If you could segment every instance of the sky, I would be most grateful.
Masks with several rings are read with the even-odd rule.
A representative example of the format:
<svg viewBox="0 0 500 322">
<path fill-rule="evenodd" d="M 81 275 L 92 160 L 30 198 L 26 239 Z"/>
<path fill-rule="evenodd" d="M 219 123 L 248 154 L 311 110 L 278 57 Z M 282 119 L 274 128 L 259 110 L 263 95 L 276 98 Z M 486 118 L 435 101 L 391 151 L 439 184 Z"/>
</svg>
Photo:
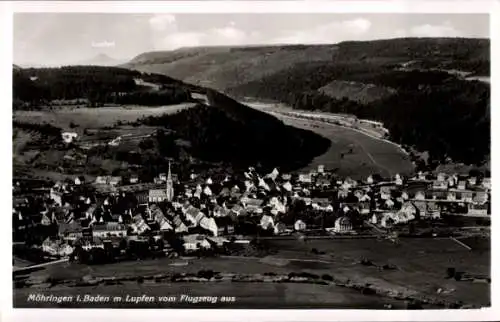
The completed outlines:
<svg viewBox="0 0 500 322">
<path fill-rule="evenodd" d="M 467 37 L 490 38 L 488 14 L 402 14 L 398 13 L 384 14 L 341 14 L 337 13 L 315 14 L 255 14 L 190 14 L 70 13 L 15 13 L 14 18 L 14 63 L 24 66 L 56 65 L 73 64 L 86 61 L 99 54 L 105 54 L 115 59 L 127 61 L 144 52 L 160 50 L 174 50 L 181 47 L 227 45 L 290 44 L 322 44 L 335 43 L 348 40 L 367 40 L 403 37 Z"/>
</svg>

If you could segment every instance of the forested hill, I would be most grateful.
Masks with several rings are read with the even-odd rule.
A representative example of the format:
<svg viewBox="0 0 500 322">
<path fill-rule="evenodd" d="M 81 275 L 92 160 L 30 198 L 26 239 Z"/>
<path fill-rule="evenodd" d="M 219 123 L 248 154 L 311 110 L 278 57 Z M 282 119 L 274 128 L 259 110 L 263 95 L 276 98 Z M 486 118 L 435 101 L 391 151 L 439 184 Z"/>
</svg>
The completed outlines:
<svg viewBox="0 0 500 322">
<path fill-rule="evenodd" d="M 325 152 L 330 147 L 330 141 L 310 131 L 299 129 L 286 125 L 274 117 L 259 111 L 251 109 L 217 93 L 213 93 L 213 104 L 209 107 L 201 104 L 193 108 L 187 109 L 175 114 L 166 114 L 159 117 L 150 117 L 142 120 L 138 123 L 155 126 L 162 126 L 169 130 L 169 134 L 163 135 L 158 139 L 159 149 L 164 155 L 173 156 L 179 155 L 180 151 L 175 142 L 179 140 L 190 142 L 186 152 L 196 158 L 206 161 L 227 164 L 236 169 L 244 169 L 250 166 L 255 166 L 264 171 L 271 171 L 275 166 L 285 171 L 295 170 L 305 166 L 315 157 Z"/>
<path fill-rule="evenodd" d="M 210 87 L 220 91 L 254 81 L 300 64 L 323 63 L 331 64 L 362 63 L 380 66 L 386 66 L 411 62 L 418 68 L 458 69 L 481 75 L 489 75 L 490 39 L 450 38 L 401 38 L 395 39 L 368 41 L 349 41 L 336 44 L 316 45 L 277 45 L 240 47 L 236 46 L 203 47 L 187 48 L 171 51 L 148 52 L 139 55 L 123 66 L 132 69 L 163 74 L 191 83 Z"/>
<path fill-rule="evenodd" d="M 465 80 L 443 71 L 425 70 L 397 70 L 387 67 L 376 68 L 372 65 L 360 63 L 330 66 L 310 64 L 297 65 L 285 71 L 227 90 L 228 95 L 264 98 L 282 102 L 298 109 L 353 114 L 360 118 L 382 121 L 390 133 L 391 140 L 415 148 L 420 151 L 427 151 L 434 162 L 443 163 L 450 159 L 456 162 L 479 165 L 488 160 L 490 152 L 490 85 L 482 82 Z M 343 81 L 343 86 L 351 86 L 351 96 L 344 96 L 338 81 Z M 370 95 L 369 90 L 377 91 L 377 95 Z M 355 87 L 361 87 L 362 91 L 355 92 Z"/>
<path fill-rule="evenodd" d="M 37 108 L 41 106 L 50 105 L 57 101 L 80 101 L 89 106 L 97 107 L 107 103 L 149 105 L 164 105 L 182 102 L 190 99 L 189 90 L 195 87 L 164 75 L 144 73 L 116 67 L 86 66 L 68 66 L 57 68 L 13 68 L 13 97 L 14 101 L 13 108 Z"/>
<path fill-rule="evenodd" d="M 274 46 L 190 48 L 167 52 L 144 53 L 133 59 L 126 67 L 142 71 L 162 73 L 191 83 L 213 88 L 236 98 L 250 97 L 283 102 L 295 108 L 355 114 L 359 117 L 382 121 L 389 130 L 392 140 L 420 151 L 427 151 L 434 163 L 442 163 L 448 160 L 470 164 L 481 164 L 489 158 L 490 144 L 490 84 L 470 80 L 466 77 L 490 76 L 490 40 L 465 38 L 402 38 L 373 41 L 350 41 L 327 45 L 284 45 Z"/>
</svg>

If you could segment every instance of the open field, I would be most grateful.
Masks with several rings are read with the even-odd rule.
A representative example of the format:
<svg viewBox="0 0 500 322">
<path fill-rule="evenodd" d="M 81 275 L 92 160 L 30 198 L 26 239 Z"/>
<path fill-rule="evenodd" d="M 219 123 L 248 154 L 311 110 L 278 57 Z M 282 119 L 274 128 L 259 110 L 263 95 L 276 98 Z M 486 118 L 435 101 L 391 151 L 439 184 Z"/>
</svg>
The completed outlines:
<svg viewBox="0 0 500 322">
<path fill-rule="evenodd" d="M 295 284 L 269 283 L 241 283 L 219 282 L 215 284 L 211 283 L 181 283 L 139 284 L 135 282 L 129 282 L 122 285 L 70 288 L 59 287 L 52 288 L 48 291 L 40 291 L 24 289 L 14 291 L 14 302 L 16 307 L 35 307 L 39 308 L 48 307 L 100 307 L 157 308 L 161 307 L 196 308 L 266 308 L 270 309 L 283 308 L 335 308 L 382 309 L 385 304 L 392 304 L 394 308 L 404 309 L 404 302 L 376 296 L 366 296 L 357 291 L 331 285 Z M 123 298 L 127 295 L 139 297 L 143 295 L 159 297 L 164 296 L 175 296 L 177 301 L 173 303 L 166 303 L 116 304 L 112 303 L 100 304 L 83 304 L 73 303 L 69 305 L 50 303 L 35 303 L 27 301 L 27 297 L 31 293 L 51 294 L 57 296 L 78 295 L 82 296 L 86 294 L 108 296 L 122 296 Z M 206 303 L 190 304 L 181 302 L 180 298 L 183 294 L 191 296 L 235 297 L 235 303 L 223 303 L 219 300 L 216 304 Z"/>
<path fill-rule="evenodd" d="M 386 240 L 352 240 L 278 240 L 270 242 L 273 248 L 278 248 L 278 253 L 265 259 L 237 257 L 228 258 L 176 259 L 165 259 L 123 262 L 114 264 L 90 266 L 71 263 L 58 264 L 30 274 L 28 281 L 35 283 L 44 283 L 49 278 L 57 280 L 80 280 L 86 277 L 114 277 L 149 276 L 168 273 L 196 273 L 201 270 L 210 270 L 223 273 L 252 274 L 274 273 L 279 274 L 287 274 L 291 272 L 308 272 L 320 275 L 329 274 L 339 280 L 351 281 L 361 285 L 369 284 L 380 289 L 390 290 L 401 295 L 443 299 L 452 302 L 461 301 L 467 304 L 486 306 L 490 304 L 490 284 L 446 279 L 446 268 L 453 267 L 460 272 L 489 275 L 489 240 L 462 240 L 473 248 L 470 251 L 450 239 L 401 239 L 399 245 Z M 306 297 L 316 293 L 315 303 L 325 303 L 325 306 L 352 305 L 364 307 L 373 300 L 378 301 L 378 296 L 361 295 L 356 291 L 350 295 L 351 290 L 330 286 L 305 284 L 280 286 L 280 284 L 252 283 L 240 288 L 236 284 L 228 285 L 224 283 L 209 282 L 192 284 L 192 292 L 202 295 L 219 295 L 249 297 L 252 293 L 248 290 L 255 288 L 267 289 L 269 298 L 263 302 L 254 298 L 245 305 L 258 305 L 269 302 L 275 305 L 301 305 L 306 306 L 311 303 Z M 60 286 L 54 286 L 50 291 L 59 292 L 84 293 L 88 290 L 101 293 L 129 292 L 140 292 L 144 287 L 132 281 L 120 287 L 99 285 L 95 287 L 64 288 Z M 153 292 L 157 289 L 168 290 L 173 293 L 184 292 L 182 284 L 175 283 L 171 288 L 153 283 L 146 286 L 147 293 Z M 18 305 L 26 305 L 25 299 L 31 288 L 14 289 Z M 365 266 L 358 263 L 364 258 L 370 260 L 377 266 Z M 395 270 L 386 270 L 378 268 L 386 264 L 395 265 Z M 317 255 L 310 252 L 314 248 L 326 254 Z M 202 293 L 209 288 L 210 294 Z M 286 292 L 276 293 L 285 288 Z"/>
<path fill-rule="evenodd" d="M 337 173 L 342 176 L 349 176 L 353 178 L 366 178 L 369 174 L 378 173 L 385 176 L 392 176 L 397 173 L 401 174 L 405 174 L 409 173 L 413 170 L 413 166 L 408 156 L 396 146 L 387 142 L 369 136 L 356 130 L 340 126 L 319 121 L 299 119 L 273 113 L 276 117 L 280 119 L 288 125 L 310 130 L 323 136 L 331 140 L 332 144 L 327 152 L 315 158 L 304 170 L 316 169 L 319 164 L 324 164 L 326 169 L 338 169 Z M 275 112 L 273 108 L 268 107 L 264 104 L 246 104 L 263 111 L 270 112 Z M 351 148 L 353 153 L 348 153 Z M 343 159 L 340 154 L 344 154 Z"/>
<path fill-rule="evenodd" d="M 184 103 L 184 104 L 156 107 L 133 106 L 115 107 L 83 108 L 65 108 L 56 110 L 30 111 L 19 110 L 13 112 L 13 120 L 21 122 L 32 123 L 48 123 L 54 126 L 66 129 L 70 129 L 70 122 L 79 126 L 79 128 L 95 128 L 115 125 L 117 121 L 128 122 L 132 122 L 140 118 L 150 116 L 156 116 L 167 113 L 174 113 L 186 108 L 194 106 L 194 103 Z"/>
<path fill-rule="evenodd" d="M 447 267 L 455 267 L 457 271 L 461 271 L 473 274 L 490 274 L 490 258 L 489 239 L 476 241 L 470 240 L 464 240 L 465 244 L 470 243 L 471 251 L 449 239 L 402 239 L 397 245 L 387 240 L 378 241 L 374 240 L 309 240 L 304 243 L 292 242 L 273 241 L 272 245 L 280 249 L 279 256 L 288 257 L 295 255 L 302 258 L 309 258 L 316 255 L 310 253 L 312 247 L 327 254 L 323 257 L 332 262 L 333 275 L 340 273 L 347 276 L 354 280 L 364 280 L 368 283 L 400 287 L 431 296 L 436 295 L 438 289 L 451 291 L 446 298 L 459 300 L 468 303 L 487 305 L 490 300 L 490 292 L 488 284 L 475 283 L 450 279 L 445 279 Z M 358 264 L 362 258 L 369 259 L 377 265 L 391 264 L 396 266 L 397 270 L 380 270 L 376 267 L 363 266 Z"/>
</svg>

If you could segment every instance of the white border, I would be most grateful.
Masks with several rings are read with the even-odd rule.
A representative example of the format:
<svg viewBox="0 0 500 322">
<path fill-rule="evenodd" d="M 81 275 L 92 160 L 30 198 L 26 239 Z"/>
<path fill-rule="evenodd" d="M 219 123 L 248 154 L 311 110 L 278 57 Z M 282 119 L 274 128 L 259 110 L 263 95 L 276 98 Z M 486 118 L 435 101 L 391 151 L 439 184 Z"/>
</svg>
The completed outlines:
<svg viewBox="0 0 500 322">
<path fill-rule="evenodd" d="M 0 96 L 3 102 L 1 111 L 4 116 L 0 120 L 5 123 L 0 127 L 3 151 L 11 151 L 11 109 L 12 27 L 12 12 L 97 12 L 142 13 L 160 12 L 179 13 L 356 13 L 490 13 L 491 30 L 500 30 L 500 4 L 496 1 L 377 1 L 368 1 L 279 1 L 176 1 L 164 2 L 154 1 L 142 2 L 134 1 L 110 2 L 98 1 L 36 2 L 0 2 L 1 13 L 0 24 L 2 55 L 0 62 Z M 2 261 L 0 276 L 2 280 L 1 313 L 1 321 L 57 321 L 61 320 L 86 321 L 93 319 L 124 322 L 129 321 L 152 319 L 176 321 L 329 321 L 335 320 L 346 321 L 487 321 L 500 317 L 499 307 L 500 303 L 498 281 L 493 277 L 492 290 L 492 308 L 477 310 L 380 311 L 366 310 L 183 310 L 82 310 L 33 310 L 12 309 L 11 236 L 10 225 L 3 221 L 0 229 L 4 230 L 0 236 L 6 236 L 0 247 L 8 261 Z M 3 215 L 10 219 L 11 177 L 12 162 L 10 157 L 0 159 L 3 171 L 2 194 Z M 492 51 L 492 84 L 499 84 L 498 75 L 500 65 L 495 57 L 500 57 L 499 43 L 495 33 L 491 31 Z M 499 151 L 495 133 L 500 121 L 492 107 L 492 169 L 497 164 Z M 498 247 L 492 247 L 492 277 L 497 276 L 494 272 L 499 266 Z M 495 217 L 497 206 L 496 189 L 493 189 L 493 198 L 492 212 Z M 491 91 L 493 106 L 498 106 L 500 94 Z M 496 220 L 492 220 L 492 246 L 499 237 L 495 237 Z M 492 170 L 493 182 L 497 182 L 495 169 Z"/>
<path fill-rule="evenodd" d="M 15 2 L 13 7 L 16 12 L 99 12 L 132 13 L 160 13 L 164 12 L 173 13 L 325 13 L 329 12 L 340 13 L 385 13 L 389 12 L 410 13 L 487 13 L 491 11 L 493 1 L 480 0 L 468 1 L 459 0 L 453 1 L 433 1 L 429 0 L 415 1 L 380 1 L 376 0 L 363 1 L 358 1 L 143 1 L 23 1 Z"/>
</svg>

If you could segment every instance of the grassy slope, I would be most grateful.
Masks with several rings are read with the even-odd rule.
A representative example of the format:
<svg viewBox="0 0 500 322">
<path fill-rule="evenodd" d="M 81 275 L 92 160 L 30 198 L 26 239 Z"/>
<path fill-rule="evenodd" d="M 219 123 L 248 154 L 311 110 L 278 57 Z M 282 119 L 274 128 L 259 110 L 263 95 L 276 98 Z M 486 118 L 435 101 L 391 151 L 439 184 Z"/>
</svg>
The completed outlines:
<svg viewBox="0 0 500 322">
<path fill-rule="evenodd" d="M 390 87 L 378 86 L 371 84 L 366 84 L 359 82 L 354 82 L 335 80 L 317 90 L 324 94 L 339 100 L 347 97 L 352 100 L 365 104 L 392 95 L 396 90 Z"/>
<path fill-rule="evenodd" d="M 219 90 L 237 86 L 275 73 L 301 63 L 326 62 L 334 64 L 360 62 L 379 65 L 401 63 L 417 59 L 424 61 L 426 66 L 452 68 L 464 67 L 464 70 L 470 70 L 482 75 L 487 74 L 487 70 L 485 66 L 489 65 L 489 40 L 480 39 L 442 38 L 406 38 L 363 42 L 343 42 L 336 45 L 274 46 L 248 47 L 244 48 L 232 47 L 216 47 L 185 49 L 173 51 L 145 53 L 140 55 L 124 66 L 130 68 L 148 72 L 156 72 L 190 82 L 203 84 Z"/>
</svg>

